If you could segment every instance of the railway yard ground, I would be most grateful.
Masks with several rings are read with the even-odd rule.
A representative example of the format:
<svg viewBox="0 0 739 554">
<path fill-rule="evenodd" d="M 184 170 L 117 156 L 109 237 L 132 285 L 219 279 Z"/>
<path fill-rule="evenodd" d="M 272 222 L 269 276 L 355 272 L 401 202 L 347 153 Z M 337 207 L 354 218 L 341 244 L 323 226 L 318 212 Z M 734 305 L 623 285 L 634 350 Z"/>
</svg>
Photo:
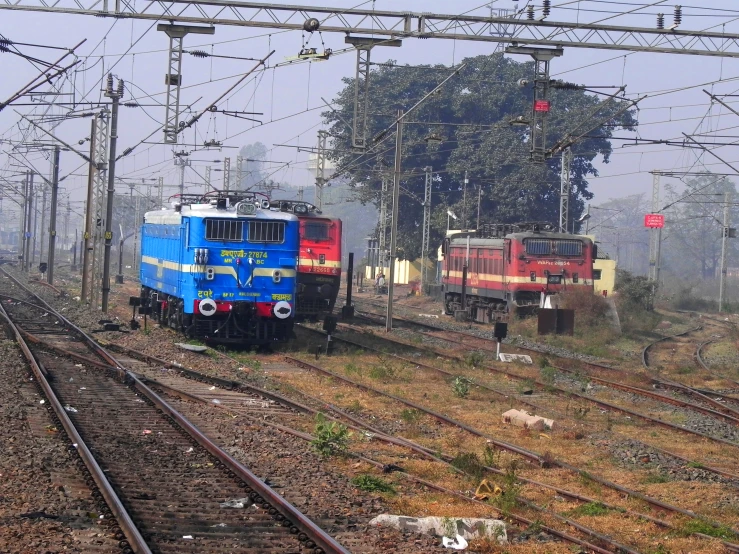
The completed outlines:
<svg viewBox="0 0 739 554">
<path fill-rule="evenodd" d="M 294 342 L 270 352 L 239 351 L 216 347 L 197 354 L 176 345 L 191 341 L 150 321 L 139 330 L 128 332 L 128 297 L 139 293 L 134 280 L 114 286 L 109 320 L 124 324 L 122 332 L 102 332 L 101 316 L 78 304 L 79 279 L 60 269 L 56 291 L 7 267 L 9 272 L 66 318 L 100 342 L 130 374 L 121 387 L 113 363 L 79 352 L 71 358 L 64 323 L 5 275 L 0 276 L 0 303 L 32 339 L 34 355 L 97 459 L 154 552 L 328 552 L 302 529 L 278 534 L 279 524 L 292 531 L 293 518 L 242 478 L 229 459 L 247 468 L 349 552 L 443 552 L 441 538 L 369 524 L 378 514 L 440 518 L 451 537 L 459 517 L 505 520 L 507 540 L 495 533 L 469 540 L 467 552 L 519 554 L 597 552 L 660 554 L 739 552 L 739 337 L 736 316 L 658 311 L 653 330 L 604 338 L 579 327 L 574 337 L 536 337 L 534 321 L 513 321 L 502 351 L 532 356 L 533 364 L 497 362 L 490 326 L 457 322 L 440 313 L 441 303 L 399 292 L 392 333 L 385 333 L 384 296 L 355 293 L 356 317 L 339 321 L 328 356 L 321 324 L 299 324 Z M 54 417 L 12 333 L 7 331 L 0 345 L 0 437 L 0 553 L 137 551 L 59 421 Z M 217 459 L 198 442 L 182 434 L 175 418 L 157 419 L 172 408 L 229 457 Z M 514 408 L 552 421 L 525 428 L 503 420 L 502 414 Z M 143 392 L 144 385 L 168 405 L 165 410 Z"/>
</svg>

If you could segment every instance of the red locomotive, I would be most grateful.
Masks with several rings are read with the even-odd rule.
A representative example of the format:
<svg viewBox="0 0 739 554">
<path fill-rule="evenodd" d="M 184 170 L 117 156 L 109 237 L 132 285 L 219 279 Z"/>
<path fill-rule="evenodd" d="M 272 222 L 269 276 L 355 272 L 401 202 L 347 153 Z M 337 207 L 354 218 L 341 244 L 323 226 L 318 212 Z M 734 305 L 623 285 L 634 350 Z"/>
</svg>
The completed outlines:
<svg viewBox="0 0 739 554">
<path fill-rule="evenodd" d="M 300 251 L 298 264 L 296 306 L 296 317 L 301 318 L 316 319 L 322 315 L 332 313 L 340 287 L 342 253 L 341 249 L 342 233 L 342 223 L 340 219 L 324 217 L 315 206 L 306 202 L 287 200 L 272 200 L 270 206 L 274 209 L 293 213 L 298 217 L 300 226 Z"/>
<path fill-rule="evenodd" d="M 467 310 L 471 319 L 483 323 L 494 321 L 511 312 L 530 312 L 539 307 L 543 297 L 576 288 L 593 291 L 593 262 L 597 256 L 596 245 L 585 236 L 553 232 L 548 224 L 487 224 L 472 236 L 458 236 L 445 239 L 442 283 L 446 313 L 451 314 L 459 310 Z M 465 265 L 467 276 L 463 284 Z"/>
</svg>

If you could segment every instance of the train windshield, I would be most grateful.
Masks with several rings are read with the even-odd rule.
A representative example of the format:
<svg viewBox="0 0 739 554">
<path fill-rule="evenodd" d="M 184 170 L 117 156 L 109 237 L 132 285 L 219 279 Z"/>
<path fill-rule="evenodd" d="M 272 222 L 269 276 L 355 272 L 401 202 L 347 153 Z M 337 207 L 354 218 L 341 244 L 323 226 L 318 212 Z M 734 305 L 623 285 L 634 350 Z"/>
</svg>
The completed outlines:
<svg viewBox="0 0 739 554">
<path fill-rule="evenodd" d="M 578 240 L 556 239 L 538 239 L 524 239 L 524 243 L 527 255 L 537 255 L 580 256 L 582 255 L 582 242 Z"/>
<path fill-rule="evenodd" d="M 303 232 L 303 238 L 307 240 L 317 241 L 328 240 L 330 239 L 329 232 L 330 224 L 322 222 L 305 222 Z"/>
</svg>

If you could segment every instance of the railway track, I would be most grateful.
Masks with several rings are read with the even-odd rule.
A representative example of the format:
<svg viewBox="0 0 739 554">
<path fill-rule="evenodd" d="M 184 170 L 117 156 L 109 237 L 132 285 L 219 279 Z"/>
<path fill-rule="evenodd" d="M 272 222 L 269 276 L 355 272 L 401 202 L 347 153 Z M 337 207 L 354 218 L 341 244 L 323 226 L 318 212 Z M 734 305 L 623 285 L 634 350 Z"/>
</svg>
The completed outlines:
<svg viewBox="0 0 739 554">
<path fill-rule="evenodd" d="M 215 378 L 193 370 L 155 358 L 133 350 L 117 347 L 116 350 L 136 359 L 145 361 L 153 367 L 168 367 L 194 381 L 193 385 L 163 385 L 159 382 L 151 382 L 155 388 L 160 387 L 168 394 L 202 404 L 212 403 L 211 395 L 222 399 L 225 392 L 235 395 L 233 401 L 223 403 L 218 406 L 231 412 L 243 408 L 243 397 L 240 402 L 237 397 L 242 394 L 250 404 L 252 395 L 256 394 L 263 399 L 268 399 L 282 405 L 293 413 L 301 412 L 312 416 L 319 412 L 328 414 L 329 418 L 342 423 L 357 432 L 371 434 L 373 440 L 408 449 L 413 453 L 446 465 L 453 471 L 462 471 L 451 465 L 452 456 L 443 456 L 410 440 L 383 431 L 374 424 L 352 415 L 320 399 L 301 393 L 306 402 L 297 402 L 285 396 L 246 383 Z M 610 552 L 597 544 L 612 544 L 616 550 L 625 554 L 637 551 L 570 519 L 552 513 L 521 498 L 521 502 L 529 508 L 553 517 L 581 532 L 588 540 L 580 539 L 567 532 L 546 526 L 541 527 L 544 531 L 566 541 L 600 553 Z M 466 502 L 479 503 L 468 496 L 403 471 L 395 470 L 407 479 L 446 494 L 460 498 Z M 547 488 L 570 499 L 584 503 L 598 503 L 595 499 L 530 479 L 520 478 L 522 482 L 538 487 Z M 313 440 L 312 436 L 300 430 L 296 424 L 288 425 L 281 423 L 265 422 L 280 431 L 286 432 L 305 440 Z M 667 529 L 671 528 L 670 524 L 646 514 L 625 511 L 630 516 L 647 520 Z M 351 455 L 357 459 L 371 464 L 380 469 L 387 465 L 363 455 Z M 513 521 L 524 526 L 531 526 L 534 521 L 512 513 Z M 497 468 L 485 467 L 492 474 L 502 475 L 506 472 Z M 203 396 L 193 393 L 198 386 L 201 391 L 209 391 Z M 206 386 L 212 383 L 220 390 L 213 392 Z M 610 509 L 621 510 L 618 506 L 604 505 Z M 247 417 L 252 418 L 251 410 L 247 410 Z"/>
<path fill-rule="evenodd" d="M 739 399 L 721 392 L 694 388 L 671 380 L 655 377 L 650 375 L 642 376 L 608 365 L 590 361 L 559 356 L 549 353 L 544 354 L 538 350 L 517 346 L 516 350 L 544 355 L 549 358 L 558 358 L 564 362 L 573 363 L 578 367 L 577 371 L 558 365 L 552 365 L 556 370 L 573 374 L 587 370 L 588 378 L 603 385 L 676 406 L 696 411 L 710 417 L 716 418 L 735 426 L 739 426 Z M 443 329 L 433 325 L 405 318 L 395 318 L 401 325 L 423 329 L 422 335 L 480 351 L 496 354 L 495 341 L 460 331 Z M 655 392 L 647 387 L 674 392 L 691 398 L 695 402 L 690 402 Z M 647 345 L 642 352 L 643 365 L 647 368 L 647 353 L 654 345 L 668 340 L 673 337 L 664 337 Z M 377 318 L 362 314 L 369 322 L 384 326 L 384 317 Z M 631 386 L 613 380 L 618 377 L 625 381 L 641 380 L 642 386 Z M 739 382 L 718 375 L 706 368 L 713 375 L 739 385 Z M 674 336 L 679 338 L 701 328 L 696 328 Z M 701 364 L 705 366 L 700 358 L 701 343 L 697 348 L 696 356 Z M 598 376 L 604 372 L 610 375 L 608 379 Z M 603 406 L 611 409 L 615 406 Z"/>
<path fill-rule="evenodd" d="M 341 375 L 302 360 L 291 359 L 292 363 L 330 377 L 371 393 L 381 395 L 414 409 L 421 411 L 440 421 L 459 428 L 485 439 L 491 444 L 518 456 L 535 465 L 543 465 L 551 467 L 559 467 L 593 480 L 604 486 L 620 493 L 636 497 L 660 510 L 665 510 L 674 514 L 688 515 L 688 511 L 646 496 L 628 488 L 598 477 L 589 472 L 579 469 L 573 465 L 555 460 L 548 456 L 499 440 L 495 437 L 482 432 L 459 421 L 429 409 L 418 403 L 358 382 Z M 690 466 L 701 467 L 736 482 L 738 478 L 736 473 L 706 466 L 699 462 L 668 453 L 683 461 Z M 422 368 L 443 373 L 448 377 L 454 374 L 420 362 L 417 358 L 406 358 L 396 356 L 407 363 L 412 364 L 418 369 Z M 333 340 L 346 343 L 352 348 L 359 348 L 372 350 L 372 347 L 362 343 L 346 339 L 337 335 L 332 335 Z M 494 395 L 497 391 L 477 383 L 478 387 L 484 388 Z M 383 355 L 397 356 L 383 349 Z M 726 547 L 735 552 L 736 545 Z M 692 512 L 689 517 L 697 517 Z M 520 402 L 527 403 L 526 399 Z M 407 347 L 411 345 L 402 344 Z M 673 429 L 679 431 L 683 429 Z"/>
<path fill-rule="evenodd" d="M 183 397 L 187 398 L 188 394 L 194 395 L 187 401 L 198 402 L 202 405 L 204 400 L 209 401 L 213 399 L 208 393 L 202 394 L 193 393 L 193 390 L 188 387 L 182 387 L 177 385 L 173 382 L 165 383 L 167 384 L 150 382 L 153 388 L 159 390 L 164 393 L 166 388 L 168 389 L 165 394 L 171 394 L 175 396 Z M 534 487 L 551 490 L 562 496 L 572 499 L 578 499 L 584 503 L 588 503 L 599 502 L 599 501 L 578 493 L 570 492 L 563 488 L 557 488 L 556 486 L 538 481 L 539 485 L 535 484 L 538 482 L 534 479 L 526 481 L 531 483 Z M 601 549 L 606 545 L 608 551 L 624 551 L 622 552 L 632 551 L 634 550 L 625 545 L 617 546 L 615 540 L 613 544 L 606 542 L 600 542 L 594 538 L 592 540 L 598 544 L 600 544 Z M 636 514 L 629 514 L 635 517 L 641 517 L 644 519 L 651 521 L 657 525 L 661 526 L 657 518 L 648 514 L 644 514 L 640 515 Z M 604 505 L 610 508 L 612 507 L 614 511 L 618 511 L 622 508 L 616 504 L 610 504 L 606 501 Z M 289 417 L 291 411 L 297 411 L 297 408 L 286 408 L 284 415 Z M 355 423 L 359 429 L 363 428 L 370 430 L 372 426 L 364 427 L 365 421 L 363 424 Z M 737 550 L 734 545 L 725 545 L 728 550 L 733 552 Z M 670 530 L 671 523 L 668 520 L 663 528 Z M 375 426 L 376 431 L 369 431 L 380 435 L 376 426 L 378 422 L 375 422 L 374 428 Z M 217 398 L 222 398 L 224 393 L 219 390 Z M 591 529 L 589 530 L 586 528 L 580 531 L 586 534 L 589 531 L 594 531 Z M 588 536 L 592 537 L 597 537 L 599 533 L 595 532 Z M 540 455 L 540 460 L 547 461 L 545 455 Z M 664 508 L 657 508 L 663 512 L 672 513 Z M 340 414 L 336 411 L 335 416 L 340 419 Z M 622 492 L 621 494 L 629 495 L 628 488 L 626 492 Z M 582 476 L 584 479 L 587 472 L 583 472 Z M 411 363 L 417 363 L 417 360 L 411 360 Z M 426 452 L 426 455 L 434 455 L 430 452 Z M 449 456 L 442 456 L 448 460 L 449 462 Z M 329 408 L 324 405 L 324 410 L 328 410 Z M 487 468 L 494 472 L 495 468 Z M 691 516 L 683 514 L 683 517 L 691 517 Z M 194 378 L 202 379 L 202 377 L 195 376 Z M 157 389 L 158 385 L 162 385 L 162 388 Z M 151 367 L 155 367 L 161 360 L 155 364 Z M 412 445 L 408 444 L 408 448 L 412 448 Z M 304 440 L 310 437 L 303 436 Z M 419 445 L 415 448 L 424 448 Z M 261 396 L 262 399 L 270 397 Z M 479 336 L 475 339 L 479 342 Z M 211 395 L 216 396 L 215 391 Z M 126 360 L 127 365 L 131 364 Z M 535 407 L 535 402 L 531 404 Z M 545 518 L 547 515 L 545 512 L 544 514 Z M 416 452 L 420 454 L 417 450 L 413 451 Z M 591 473 L 588 478 L 592 477 Z M 284 426 L 286 430 L 288 426 Z M 563 522 L 566 526 L 568 524 Z M 595 550 L 600 552 L 602 550 Z M 537 394 L 533 397 L 536 398 Z M 336 377 L 332 377 L 333 380 Z M 439 488 L 434 490 L 440 490 Z M 651 517 L 652 520 L 648 519 Z M 348 422 L 349 420 L 344 420 Z M 235 397 L 234 400 L 236 403 Z"/>
<path fill-rule="evenodd" d="M 282 552 L 347 553 L 346 549 L 246 468 L 217 446 L 134 374 L 89 337 L 16 281 L 11 287 L 9 279 L 3 279 L 0 288 L 16 300 L 5 298 L 0 304 L 0 310 L 24 353 L 57 421 L 65 430 L 90 475 L 90 483 L 98 489 L 93 495 L 104 499 L 117 523 L 111 532 L 117 536 L 124 552 L 146 553 L 225 552 Z"/>
</svg>

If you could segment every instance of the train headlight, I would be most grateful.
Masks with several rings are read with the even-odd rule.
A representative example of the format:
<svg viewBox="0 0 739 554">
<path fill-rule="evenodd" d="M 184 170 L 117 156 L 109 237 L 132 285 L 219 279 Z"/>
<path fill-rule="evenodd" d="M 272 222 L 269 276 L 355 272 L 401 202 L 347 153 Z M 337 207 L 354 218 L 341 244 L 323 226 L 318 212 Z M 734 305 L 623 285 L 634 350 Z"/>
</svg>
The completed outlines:
<svg viewBox="0 0 739 554">
<path fill-rule="evenodd" d="M 290 304 L 286 301 L 280 301 L 275 304 L 273 308 L 273 315 L 279 319 L 285 319 L 289 317 L 292 313 L 292 308 Z"/>
<path fill-rule="evenodd" d="M 215 314 L 217 310 L 217 306 L 215 301 L 211 299 L 203 299 L 198 305 L 198 312 L 204 316 L 209 317 Z"/>
<path fill-rule="evenodd" d="M 273 278 L 273 283 L 279 283 L 281 280 L 282 274 L 280 270 L 277 269 L 273 271 L 272 279 Z"/>
</svg>

